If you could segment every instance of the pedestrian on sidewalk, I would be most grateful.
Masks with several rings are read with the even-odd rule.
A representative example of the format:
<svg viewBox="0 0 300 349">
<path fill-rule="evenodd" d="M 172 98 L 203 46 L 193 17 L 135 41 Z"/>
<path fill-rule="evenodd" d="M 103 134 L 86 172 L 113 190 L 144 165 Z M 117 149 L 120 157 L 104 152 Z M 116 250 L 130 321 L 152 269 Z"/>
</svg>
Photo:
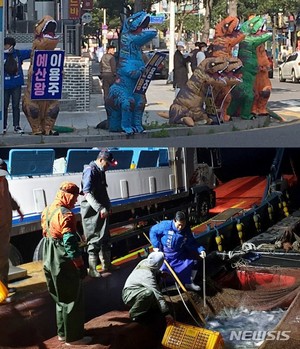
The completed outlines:
<svg viewBox="0 0 300 349">
<path fill-rule="evenodd" d="M 107 184 L 105 171 L 111 166 L 116 165 L 116 161 L 111 153 L 105 150 L 99 152 L 97 159 L 84 168 L 82 178 L 82 190 L 84 197 L 81 203 L 81 212 L 83 228 L 87 243 L 87 247 L 89 266 L 89 276 L 94 277 L 102 277 L 97 270 L 98 261 L 100 260 L 102 268 L 102 271 L 106 272 L 118 269 L 118 267 L 112 265 L 111 262 L 110 236 L 109 229 L 109 212 L 111 208 L 110 200 L 107 191 Z"/>
<path fill-rule="evenodd" d="M 91 343 L 91 337 L 84 337 L 84 303 L 82 285 L 82 280 L 86 275 L 86 270 L 79 245 L 80 239 L 76 231 L 76 219 L 75 215 L 72 211 L 78 198 L 80 192 L 78 186 L 71 182 L 63 182 L 60 187 L 52 204 L 44 209 L 42 213 L 41 223 L 44 237 L 44 251 L 43 255 L 44 263 L 44 269 L 48 290 L 56 305 L 56 317 L 58 340 L 71 345 L 85 345 Z"/>
<path fill-rule="evenodd" d="M 114 83 L 116 75 L 116 60 L 114 55 L 115 51 L 115 47 L 113 45 L 109 45 L 106 52 L 102 57 L 100 63 L 100 78 L 102 81 L 102 86 L 104 97 L 104 104 L 106 100 L 106 99 L 108 95 L 110 86 Z"/>
<path fill-rule="evenodd" d="M 207 45 L 205 42 L 201 42 L 197 41 L 196 43 L 195 41 L 195 48 L 191 51 L 190 55 L 191 69 L 193 73 L 194 71 L 201 62 L 206 58 L 205 54 L 206 48 L 207 50 Z"/>
<path fill-rule="evenodd" d="M 165 220 L 151 227 L 150 232 L 150 239 L 155 251 L 159 250 L 163 252 L 167 261 L 176 273 L 183 284 L 185 284 L 186 288 L 193 291 L 199 291 L 201 290 L 200 286 L 195 283 L 198 267 L 198 261 L 200 260 L 199 253 L 201 258 L 205 258 L 205 250 L 203 246 L 198 246 L 195 239 L 192 234 L 191 229 L 187 222 L 185 212 L 177 211 L 173 220 Z M 166 272 L 170 272 L 164 264 L 162 270 Z"/>
<path fill-rule="evenodd" d="M 17 211 L 20 217 L 20 220 L 23 220 L 23 214 L 18 204 L 12 197 L 9 191 L 8 180 L 7 182 L 6 176 L 9 174 L 7 170 L 7 166 L 5 162 L 0 158 L 0 240 L 0 281 L 8 288 L 9 261 L 10 241 L 10 237 L 12 225 L 12 211 Z M 12 301 L 12 297 L 8 297 L 0 304 L 6 304 Z M 9 293 L 15 292 L 15 289 L 8 289 Z"/>
<path fill-rule="evenodd" d="M 183 55 L 184 45 L 185 44 L 181 41 L 177 43 L 177 48 L 174 55 L 174 80 L 173 85 L 175 88 L 175 97 L 176 97 L 180 89 L 185 86 L 188 80 L 188 67 L 187 65 L 189 61 L 190 63 L 190 56 L 184 57 Z"/>
<path fill-rule="evenodd" d="M 24 84 L 24 76 L 22 66 L 23 61 L 30 58 L 31 54 L 31 50 L 21 50 L 15 49 L 16 41 L 13 37 L 6 37 L 4 40 L 4 118 L 3 133 L 5 134 L 7 131 L 8 109 L 10 103 L 10 99 L 12 99 L 12 107 L 13 119 L 14 133 L 23 134 L 24 132 L 20 125 L 20 111 L 21 89 Z"/>
<path fill-rule="evenodd" d="M 122 293 L 122 299 L 126 305 L 130 306 L 129 314 L 131 319 L 138 322 L 145 321 L 153 321 L 154 315 L 163 315 L 167 324 L 174 321 L 169 308 L 160 289 L 159 283 L 160 269 L 163 264 L 164 256 L 162 252 L 151 252 L 147 258 L 138 263 L 138 264 L 128 277 L 125 283 Z"/>
</svg>

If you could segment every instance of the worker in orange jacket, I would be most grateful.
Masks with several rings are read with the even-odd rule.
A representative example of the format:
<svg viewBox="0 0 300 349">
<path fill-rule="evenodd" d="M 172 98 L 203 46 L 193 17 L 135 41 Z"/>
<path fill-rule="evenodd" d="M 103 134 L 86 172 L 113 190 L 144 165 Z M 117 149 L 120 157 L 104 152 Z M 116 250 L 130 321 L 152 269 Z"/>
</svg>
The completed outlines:
<svg viewBox="0 0 300 349">
<path fill-rule="evenodd" d="M 87 344 L 91 341 L 91 337 L 84 337 L 84 306 L 82 288 L 82 280 L 86 275 L 86 270 L 80 248 L 80 238 L 76 231 L 76 217 L 72 211 L 78 198 L 79 193 L 79 189 L 76 184 L 69 182 L 63 182 L 60 187 L 52 204 L 44 209 L 41 221 L 44 239 L 44 269 L 49 293 L 56 303 L 56 316 L 58 339 L 72 345 L 83 345 Z"/>
<path fill-rule="evenodd" d="M 20 220 L 23 220 L 23 214 L 18 204 L 11 196 L 9 189 L 8 182 L 6 178 L 8 174 L 7 167 L 6 163 L 0 158 L 0 281 L 8 288 L 9 261 L 10 241 L 10 237 L 12 225 L 12 211 L 16 210 L 20 216 Z M 7 297 L 1 304 L 11 303 L 12 299 L 11 297 Z M 9 293 L 15 292 L 15 289 L 8 289 Z"/>
</svg>

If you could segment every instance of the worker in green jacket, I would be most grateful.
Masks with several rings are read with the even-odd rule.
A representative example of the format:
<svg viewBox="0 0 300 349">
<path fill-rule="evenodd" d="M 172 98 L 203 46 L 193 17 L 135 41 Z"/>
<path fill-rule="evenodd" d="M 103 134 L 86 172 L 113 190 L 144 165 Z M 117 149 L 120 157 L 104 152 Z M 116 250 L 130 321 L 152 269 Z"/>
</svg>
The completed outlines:
<svg viewBox="0 0 300 349">
<path fill-rule="evenodd" d="M 161 267 L 164 260 L 164 256 L 162 252 L 151 252 L 148 257 L 140 262 L 130 274 L 125 283 L 122 293 L 122 298 L 125 304 L 131 307 L 129 312 L 130 318 L 134 321 L 139 321 L 143 319 L 148 315 L 155 313 L 161 313 L 165 318 L 167 324 L 171 323 L 174 321 L 168 306 L 160 289 L 158 282 Z"/>
</svg>

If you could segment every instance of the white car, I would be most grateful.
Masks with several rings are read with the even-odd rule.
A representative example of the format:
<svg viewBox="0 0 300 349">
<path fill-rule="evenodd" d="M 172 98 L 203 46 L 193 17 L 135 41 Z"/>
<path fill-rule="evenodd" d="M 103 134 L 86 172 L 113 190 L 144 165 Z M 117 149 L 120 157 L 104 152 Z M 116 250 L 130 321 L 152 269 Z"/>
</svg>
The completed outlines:
<svg viewBox="0 0 300 349">
<path fill-rule="evenodd" d="M 292 80 L 294 82 L 299 82 L 300 76 L 300 51 L 292 53 L 288 56 L 284 62 L 279 65 L 279 81 L 281 82 L 285 82 L 287 78 L 288 79 Z"/>
</svg>

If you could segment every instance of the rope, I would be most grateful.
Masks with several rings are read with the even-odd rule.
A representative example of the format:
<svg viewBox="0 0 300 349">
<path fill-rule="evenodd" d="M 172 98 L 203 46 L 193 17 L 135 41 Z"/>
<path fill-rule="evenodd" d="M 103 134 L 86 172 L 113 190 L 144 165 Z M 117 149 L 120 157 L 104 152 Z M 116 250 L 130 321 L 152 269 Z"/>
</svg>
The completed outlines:
<svg viewBox="0 0 300 349">
<path fill-rule="evenodd" d="M 184 306 L 191 317 L 197 325 L 197 326 L 201 327 L 201 325 L 195 318 L 192 314 L 183 298 L 177 283 L 175 281 L 175 285 L 179 295 Z"/>
</svg>

